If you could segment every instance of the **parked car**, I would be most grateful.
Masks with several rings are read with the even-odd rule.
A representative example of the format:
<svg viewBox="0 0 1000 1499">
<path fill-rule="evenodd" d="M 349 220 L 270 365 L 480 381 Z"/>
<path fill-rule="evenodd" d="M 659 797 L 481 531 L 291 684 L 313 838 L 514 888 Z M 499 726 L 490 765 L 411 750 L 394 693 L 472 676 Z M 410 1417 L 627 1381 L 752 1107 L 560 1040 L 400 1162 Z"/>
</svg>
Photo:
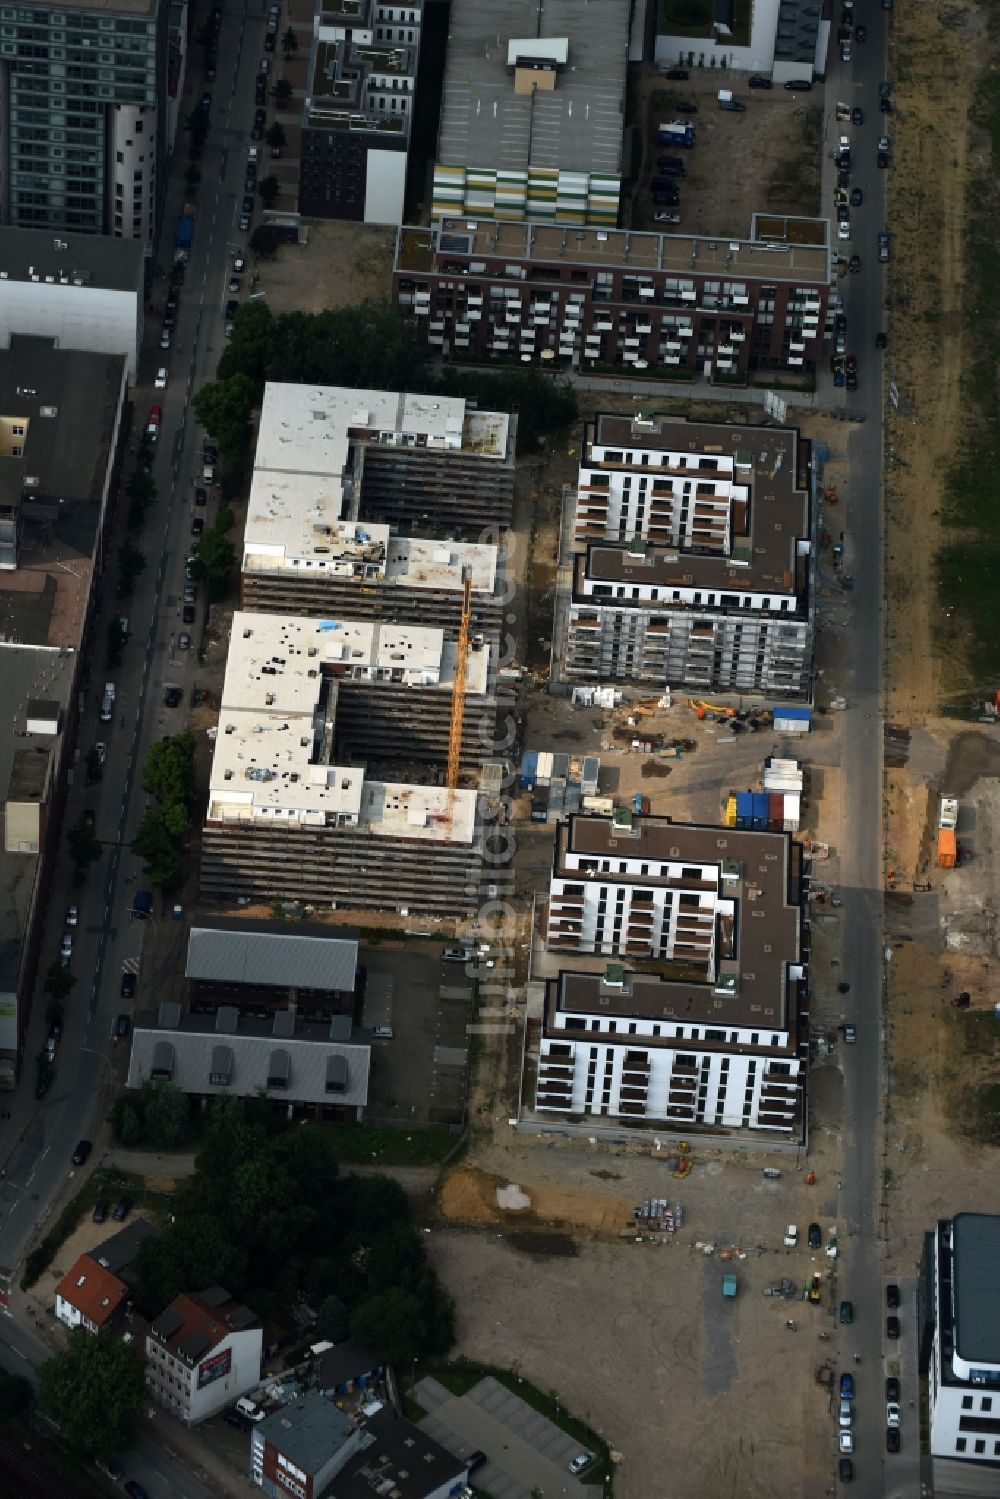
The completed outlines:
<svg viewBox="0 0 1000 1499">
<path fill-rule="evenodd" d="M 884 350 L 887 345 L 887 335 L 885 331 L 879 330 L 876 334 L 875 344 L 878 350 Z"/>
<path fill-rule="evenodd" d="M 240 273 L 244 271 L 246 262 L 243 256 L 237 255 L 234 259 L 233 268 L 235 273 Z"/>
<path fill-rule="evenodd" d="M 892 1401 L 888 1401 L 886 1407 L 886 1424 L 888 1428 L 899 1428 L 901 1423 L 900 1418 L 900 1408 L 898 1402 Z"/>
<path fill-rule="evenodd" d="M 96 824 L 96 817 L 93 809 L 87 808 L 82 814 L 84 824 L 89 828 L 94 829 Z"/>
<path fill-rule="evenodd" d="M 116 1018 L 115 1027 L 115 1036 L 119 1039 L 124 1039 L 129 1033 L 131 1021 L 128 1015 L 124 1013 L 120 1013 Z"/>
<path fill-rule="evenodd" d="M 886 1286 L 886 1305 L 891 1310 L 897 1309 L 900 1305 L 900 1294 L 898 1284 L 891 1283 Z"/>
<path fill-rule="evenodd" d="M 123 1476 L 123 1471 L 120 1465 L 115 1458 L 109 1456 L 103 1459 L 96 1459 L 96 1467 L 103 1473 L 114 1483 L 120 1482 Z"/>
<path fill-rule="evenodd" d="M 193 604 L 196 600 L 196 594 L 197 592 L 195 584 L 188 582 L 184 585 L 182 597 L 184 603 L 189 603 Z"/>
<path fill-rule="evenodd" d="M 900 1320 L 895 1316 L 889 1316 L 886 1320 L 886 1335 L 891 1340 L 897 1340 L 900 1335 Z"/>
<path fill-rule="evenodd" d="M 190 650 L 191 646 L 191 636 L 187 631 L 181 631 L 177 638 L 177 644 L 178 650 L 185 652 Z"/>
<path fill-rule="evenodd" d="M 867 39 L 867 28 L 863 25 L 859 25 L 855 27 L 855 38 L 858 43 L 864 43 Z"/>
<path fill-rule="evenodd" d="M 748 81 L 748 86 L 752 89 L 770 90 L 774 87 L 771 79 L 758 75 L 751 75 Z"/>
<path fill-rule="evenodd" d="M 666 79 L 674 81 L 687 81 L 690 76 L 689 70 L 679 67 L 673 67 L 665 71 L 663 75 Z"/>
<path fill-rule="evenodd" d="M 851 206 L 858 207 L 863 203 L 864 197 L 863 190 L 856 186 L 851 190 L 850 197 Z"/>
<path fill-rule="evenodd" d="M 226 1423 L 240 1431 L 249 1431 L 252 1427 L 253 1423 L 250 1419 L 239 1412 L 234 1410 L 226 1410 L 224 1414 L 223 1418 Z"/>
<path fill-rule="evenodd" d="M 240 232 L 245 232 L 249 230 L 250 226 L 250 215 L 246 213 L 242 213 L 239 218 L 238 225 Z"/>
<path fill-rule="evenodd" d="M 849 261 L 849 271 L 852 273 L 859 273 L 861 269 L 861 257 L 857 254 L 852 254 Z"/>
<path fill-rule="evenodd" d="M 448 962 L 457 962 L 466 963 L 472 961 L 475 955 L 473 949 L 461 948 L 449 948 L 444 950 L 442 957 L 443 961 Z"/>
<path fill-rule="evenodd" d="M 895 1454 L 900 1451 L 901 1443 L 901 1434 L 898 1428 L 891 1427 L 886 1429 L 886 1449 L 888 1453 Z"/>
<path fill-rule="evenodd" d="M 275 51 L 276 33 L 269 28 L 265 35 L 264 42 L 264 47 L 266 51 Z"/>
<path fill-rule="evenodd" d="M 168 382 L 168 378 L 167 367 L 162 367 L 158 369 L 154 382 L 155 389 L 165 389 Z"/>
<path fill-rule="evenodd" d="M 207 113 L 211 110 L 211 95 L 207 92 L 203 92 L 200 99 L 200 108 L 202 112 Z"/>
<path fill-rule="evenodd" d="M 857 1039 L 857 1034 L 855 1025 L 851 1023 L 845 1023 L 843 1028 L 845 1043 L 850 1044 L 855 1044 Z"/>
<path fill-rule="evenodd" d="M 851 1402 L 846 1400 L 841 1400 L 839 1406 L 838 1423 L 841 1428 L 851 1428 L 853 1420 L 853 1410 Z"/>
<path fill-rule="evenodd" d="M 784 87 L 786 91 L 811 91 L 813 86 L 811 80 L 803 79 L 789 80 L 785 82 Z"/>
<path fill-rule="evenodd" d="M 201 486 L 196 486 L 195 491 L 195 497 L 194 502 L 197 507 L 204 507 L 207 503 L 207 492 L 205 488 Z"/>
<path fill-rule="evenodd" d="M 592 1464 L 594 1460 L 592 1454 L 585 1452 L 581 1452 L 572 1458 L 568 1465 L 568 1471 L 575 1476 L 584 1473 Z"/>
<path fill-rule="evenodd" d="M 77 1166 L 85 1164 L 92 1150 L 92 1143 L 87 1139 L 80 1139 L 72 1155 L 72 1163 Z"/>
<path fill-rule="evenodd" d="M 61 951 L 68 955 L 72 955 L 73 945 L 73 936 L 71 932 L 67 931 L 63 935 L 61 943 Z"/>
<path fill-rule="evenodd" d="M 851 235 L 851 228 L 849 216 L 841 217 L 838 214 L 838 240 L 848 240 Z"/>
<path fill-rule="evenodd" d="M 103 1224 L 106 1220 L 108 1212 L 108 1205 L 104 1200 L 100 1200 L 95 1203 L 92 1215 L 92 1221 L 97 1224 Z"/>
<path fill-rule="evenodd" d="M 815 1222 L 811 1222 L 808 1228 L 808 1244 L 810 1248 L 820 1248 L 822 1241 L 822 1232 L 819 1224 Z"/>
<path fill-rule="evenodd" d="M 861 126 L 864 122 L 864 114 L 862 109 L 858 106 L 854 106 L 851 111 L 851 121 L 854 126 Z"/>
<path fill-rule="evenodd" d="M 127 971 L 122 973 L 120 984 L 120 993 L 121 997 L 129 999 L 134 998 L 136 993 L 136 974 Z"/>
<path fill-rule="evenodd" d="M 195 516 L 192 520 L 191 531 L 194 536 L 199 536 L 203 533 L 205 526 L 204 518 L 200 516 Z"/>
<path fill-rule="evenodd" d="M 852 1325 L 854 1314 L 853 1302 L 849 1300 L 842 1300 L 840 1304 L 839 1315 L 840 1323 L 844 1325 Z"/>
<path fill-rule="evenodd" d="M 486 1464 L 488 1457 L 486 1453 L 480 1449 L 474 1452 L 465 1460 L 470 1474 Z"/>
<path fill-rule="evenodd" d="M 888 231 L 881 231 L 878 235 L 878 258 L 880 263 L 887 263 L 890 258 L 890 239 Z"/>
<path fill-rule="evenodd" d="M 838 1446 L 840 1454 L 849 1454 L 853 1453 L 853 1435 L 850 1429 L 841 1429 L 838 1434 Z"/>
<path fill-rule="evenodd" d="M 78 908 L 74 903 L 67 908 L 65 920 L 67 927 L 76 927 L 78 923 Z"/>
<path fill-rule="evenodd" d="M 180 689 L 176 687 L 169 687 L 165 690 L 163 700 L 165 705 L 169 708 L 174 708 L 178 706 L 182 699 L 182 693 Z M 125 992 L 123 988 L 122 992 Z"/>
<path fill-rule="evenodd" d="M 115 1221 L 122 1222 L 128 1217 L 133 1205 L 132 1199 L 126 1196 L 122 1196 L 116 1204 L 113 1213 L 113 1218 Z"/>
<path fill-rule="evenodd" d="M 124 1491 L 129 1497 L 129 1499 L 149 1499 L 148 1493 L 140 1482 L 131 1478 L 124 1483 Z"/>
<path fill-rule="evenodd" d="M 228 286 L 228 292 L 231 294 L 237 294 L 241 289 L 241 281 L 236 275 L 229 277 Z"/>
<path fill-rule="evenodd" d="M 256 108 L 254 116 L 254 124 L 262 128 L 266 122 L 266 111 L 262 108 Z"/>
<path fill-rule="evenodd" d="M 196 616 L 194 606 L 190 605 L 184 605 L 182 609 L 182 619 L 185 624 L 194 624 Z"/>
<path fill-rule="evenodd" d="M 161 331 L 160 343 L 160 347 L 163 351 L 169 349 L 172 339 L 172 329 L 165 323 Z"/>
<path fill-rule="evenodd" d="M 885 1396 L 887 1402 L 894 1402 L 898 1403 L 900 1398 L 900 1382 L 898 1378 L 894 1376 L 888 1376 L 885 1381 Z"/>
<path fill-rule="evenodd" d="M 877 151 L 877 163 L 880 168 L 888 167 L 889 157 L 891 147 L 889 137 L 885 135 L 881 135 L 878 140 Z"/>
<path fill-rule="evenodd" d="M 838 1467 L 838 1477 L 842 1483 L 848 1483 L 853 1481 L 853 1464 L 851 1459 L 847 1457 L 840 1457 Z"/>
<path fill-rule="evenodd" d="M 654 213 L 653 217 L 655 223 L 663 223 L 675 225 L 679 225 L 681 221 L 679 214 L 671 212 L 667 210 L 661 210 Z"/>
<path fill-rule="evenodd" d="M 677 112 L 683 114 L 694 114 L 698 113 L 698 105 L 692 101 L 680 101 L 675 107 Z"/>
<path fill-rule="evenodd" d="M 840 1377 L 839 1391 L 840 1399 L 845 1400 L 850 1400 L 854 1398 L 855 1390 L 855 1383 L 853 1374 L 847 1372 L 843 1372 Z"/>
</svg>

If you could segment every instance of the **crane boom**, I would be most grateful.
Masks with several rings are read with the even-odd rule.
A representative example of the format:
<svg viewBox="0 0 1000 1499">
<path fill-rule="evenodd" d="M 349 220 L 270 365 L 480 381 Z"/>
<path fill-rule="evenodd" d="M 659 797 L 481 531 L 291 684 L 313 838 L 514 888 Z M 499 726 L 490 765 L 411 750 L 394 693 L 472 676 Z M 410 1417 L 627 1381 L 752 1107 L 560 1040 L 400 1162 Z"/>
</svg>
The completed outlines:
<svg viewBox="0 0 1000 1499">
<path fill-rule="evenodd" d="M 449 791 L 448 808 L 450 817 L 454 798 L 452 794 L 457 787 L 460 771 L 462 736 L 464 716 L 472 588 L 471 576 L 466 574 L 463 581 L 463 600 L 456 655 L 455 677 L 452 695 L 446 782 Z"/>
</svg>

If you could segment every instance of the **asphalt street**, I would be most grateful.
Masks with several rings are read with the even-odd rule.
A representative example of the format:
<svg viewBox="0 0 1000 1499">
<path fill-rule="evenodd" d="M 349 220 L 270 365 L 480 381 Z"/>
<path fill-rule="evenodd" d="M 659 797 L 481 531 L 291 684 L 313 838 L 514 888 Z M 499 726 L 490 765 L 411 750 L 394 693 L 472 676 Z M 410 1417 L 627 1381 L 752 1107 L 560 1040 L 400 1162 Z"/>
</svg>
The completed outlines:
<svg viewBox="0 0 1000 1499">
<path fill-rule="evenodd" d="M 840 134 L 850 135 L 852 152 L 851 186 L 863 189 L 864 204 L 852 210 L 852 237 L 842 250 L 861 257 L 861 270 L 840 279 L 847 317 L 847 348 L 858 358 L 858 391 L 834 391 L 860 420 L 847 428 L 851 514 L 843 569 L 854 578 L 850 640 L 843 678 L 835 685 L 849 703 L 843 727 L 841 767 L 846 825 L 841 860 L 844 941 L 840 967 L 830 975 L 851 984 L 844 1015 L 857 1026 L 857 1045 L 845 1049 L 842 1188 L 839 1195 L 843 1253 L 839 1266 L 839 1296 L 854 1301 L 853 1341 L 861 1363 L 849 1365 L 856 1378 L 854 1493 L 912 1498 L 921 1492 L 917 1412 L 908 1403 L 917 1399 L 916 1326 L 913 1282 L 901 1282 L 901 1341 L 886 1339 L 885 1234 L 879 1211 L 883 1184 L 882 1127 L 885 1069 L 882 995 L 886 963 L 883 932 L 883 858 L 881 825 L 882 687 L 883 405 L 887 354 L 876 348 L 876 332 L 885 328 L 887 268 L 878 262 L 878 233 L 886 227 L 886 185 L 889 172 L 877 167 L 877 140 L 882 133 L 893 136 L 893 115 L 880 113 L 879 84 L 887 72 L 887 38 L 892 15 L 873 3 L 855 11 L 868 33 L 866 42 L 854 44 L 851 63 L 842 64 L 834 35 L 827 77 L 822 211 L 832 213 L 836 168 L 831 158 Z M 884 1383 L 892 1359 L 901 1360 L 902 1448 L 899 1454 L 887 1454 Z M 864 110 L 864 124 L 854 127 L 835 120 L 836 101 Z"/>
</svg>

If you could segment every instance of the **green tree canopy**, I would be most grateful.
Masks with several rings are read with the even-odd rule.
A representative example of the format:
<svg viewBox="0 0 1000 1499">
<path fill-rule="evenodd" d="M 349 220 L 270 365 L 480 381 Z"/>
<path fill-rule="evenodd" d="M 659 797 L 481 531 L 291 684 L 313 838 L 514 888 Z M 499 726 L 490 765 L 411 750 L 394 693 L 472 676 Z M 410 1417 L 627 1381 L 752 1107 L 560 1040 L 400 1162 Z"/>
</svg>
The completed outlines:
<svg viewBox="0 0 1000 1499">
<path fill-rule="evenodd" d="M 188 1096 L 179 1088 L 169 1083 L 150 1083 L 145 1086 L 142 1108 L 146 1138 L 155 1149 L 172 1150 L 179 1148 L 185 1141 L 188 1133 L 190 1108 Z"/>
<path fill-rule="evenodd" d="M 281 242 L 280 234 L 273 226 L 261 224 L 256 227 L 251 236 L 250 247 L 253 253 L 260 259 L 273 259 L 276 255 Z M 260 304 L 249 304 L 255 306 Z"/>
<path fill-rule="evenodd" d="M 70 1447 L 91 1456 L 102 1456 L 130 1444 L 136 1424 L 146 1404 L 145 1359 L 141 1344 L 124 1342 L 104 1332 L 94 1336 L 80 1329 L 71 1332 L 66 1350 L 47 1360 L 39 1370 L 38 1400 L 40 1409 L 55 1420 Z"/>
<path fill-rule="evenodd" d="M 269 174 L 260 180 L 258 187 L 258 192 L 265 207 L 273 206 L 280 193 L 280 184 L 278 178 L 273 174 Z"/>
<path fill-rule="evenodd" d="M 351 1336 L 360 1341 L 372 1343 L 389 1360 L 396 1363 L 410 1362 L 419 1357 L 426 1345 L 427 1329 L 423 1308 L 418 1298 L 402 1288 L 391 1288 L 364 1299 L 354 1310 L 350 1319 Z"/>
<path fill-rule="evenodd" d="M 198 422 L 215 437 L 223 450 L 241 450 L 249 440 L 249 425 L 252 410 L 258 398 L 258 390 L 253 379 L 243 372 L 233 369 L 228 377 L 204 386 L 194 395 L 193 404 Z M 242 312 L 236 321 L 238 325 L 243 316 Z"/>
<path fill-rule="evenodd" d="M 284 33 L 282 37 L 282 46 L 284 54 L 286 58 L 298 51 L 298 41 L 297 36 L 293 28 L 289 26 Z"/>
<path fill-rule="evenodd" d="M 289 81 L 283 77 L 277 80 L 272 92 L 277 108 L 285 108 L 291 99 L 293 90 Z"/>
<path fill-rule="evenodd" d="M 143 786 L 164 808 L 179 804 L 185 808 L 189 807 L 195 795 L 194 758 L 196 742 L 193 732 L 184 732 L 155 741 L 148 750 L 143 771 Z"/>
<path fill-rule="evenodd" d="M 324 1299 L 318 1311 L 317 1322 L 317 1333 L 320 1339 L 338 1343 L 344 1341 L 349 1336 L 349 1316 L 347 1307 L 337 1295 L 330 1295 Z"/>
<path fill-rule="evenodd" d="M 117 556 L 119 570 L 117 587 L 118 597 L 127 597 L 132 593 L 135 583 L 146 567 L 146 556 L 131 540 L 127 539 L 119 548 Z"/>
<path fill-rule="evenodd" d="M 100 858 L 101 850 L 95 831 L 82 817 L 67 833 L 67 844 L 71 860 L 77 870 L 83 873 L 93 863 Z"/>
<path fill-rule="evenodd" d="M 236 561 L 236 552 L 234 546 L 217 520 L 215 524 L 206 528 L 197 542 L 195 554 L 206 581 L 211 599 L 224 598 Z"/>
<path fill-rule="evenodd" d="M 150 882 L 165 891 L 177 890 L 183 883 L 185 870 L 184 851 L 178 840 L 180 835 L 169 817 L 159 810 L 152 810 L 142 820 L 133 839 L 132 851 L 144 860 L 145 870 Z"/>
<path fill-rule="evenodd" d="M 58 1001 L 67 997 L 77 982 L 76 976 L 57 961 L 52 963 L 46 971 L 44 989 L 54 1000 Z"/>
<path fill-rule="evenodd" d="M 265 133 L 264 139 L 269 147 L 279 150 L 283 148 L 286 143 L 286 134 L 283 125 L 278 121 L 274 121 Z"/>
</svg>

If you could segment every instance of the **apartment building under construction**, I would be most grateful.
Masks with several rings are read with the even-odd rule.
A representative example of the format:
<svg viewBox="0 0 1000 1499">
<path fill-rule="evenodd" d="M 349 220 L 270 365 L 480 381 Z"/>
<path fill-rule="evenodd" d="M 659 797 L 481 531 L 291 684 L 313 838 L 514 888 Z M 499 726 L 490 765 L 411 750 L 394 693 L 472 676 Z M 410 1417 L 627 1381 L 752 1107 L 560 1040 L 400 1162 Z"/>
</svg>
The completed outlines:
<svg viewBox="0 0 1000 1499">
<path fill-rule="evenodd" d="M 452 715 L 461 650 L 438 629 L 237 613 L 234 618 L 202 843 L 202 892 L 223 899 L 295 899 L 314 904 L 458 915 L 476 907 L 482 838 L 475 790 L 441 784 L 455 722 Z M 491 720 L 490 647 L 471 641 L 466 655 L 459 761 L 469 767 L 478 761 L 480 725 Z M 436 766 L 423 785 L 369 774 L 370 764 Z"/>
<path fill-rule="evenodd" d="M 573 578 L 555 670 L 564 683 L 608 681 L 796 697 L 809 695 L 812 669 L 811 508 L 811 448 L 795 429 L 723 426 L 652 417 L 601 414 L 586 425 L 575 506 Z"/>
</svg>

